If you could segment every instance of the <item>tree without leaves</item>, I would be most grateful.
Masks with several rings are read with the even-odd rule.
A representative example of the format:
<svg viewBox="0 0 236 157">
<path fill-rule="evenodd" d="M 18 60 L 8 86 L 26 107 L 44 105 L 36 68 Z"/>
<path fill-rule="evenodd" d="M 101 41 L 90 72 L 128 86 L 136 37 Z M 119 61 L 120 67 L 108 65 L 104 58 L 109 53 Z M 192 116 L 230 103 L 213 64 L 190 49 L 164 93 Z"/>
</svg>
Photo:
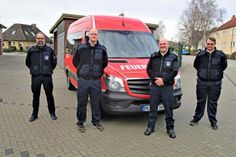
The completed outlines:
<svg viewBox="0 0 236 157">
<path fill-rule="evenodd" d="M 156 30 L 154 32 L 154 37 L 157 41 L 158 40 L 164 37 L 164 34 L 166 30 L 166 28 L 163 22 L 164 21 L 159 21 L 158 25 L 158 29 L 157 27 Z"/>
<path fill-rule="evenodd" d="M 204 42 L 206 37 L 209 33 L 211 29 L 221 22 L 223 21 L 223 15 L 227 12 L 223 9 L 218 9 L 217 7 L 216 0 L 191 0 L 188 5 L 188 7 L 184 10 L 180 19 L 180 24 L 182 36 L 182 40 L 188 44 L 189 48 L 192 46 L 196 49 L 198 49 L 199 42 L 202 40 Z"/>
</svg>

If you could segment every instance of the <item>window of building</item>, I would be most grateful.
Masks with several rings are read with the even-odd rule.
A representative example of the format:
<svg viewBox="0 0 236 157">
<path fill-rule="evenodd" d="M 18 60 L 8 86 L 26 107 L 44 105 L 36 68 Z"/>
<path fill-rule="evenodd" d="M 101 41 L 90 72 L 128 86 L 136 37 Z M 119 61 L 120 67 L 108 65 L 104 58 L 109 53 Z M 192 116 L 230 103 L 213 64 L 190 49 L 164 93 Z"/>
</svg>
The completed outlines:
<svg viewBox="0 0 236 157">
<path fill-rule="evenodd" d="M 14 35 L 16 31 L 14 31 L 13 30 L 12 35 Z"/>
<path fill-rule="evenodd" d="M 34 36 L 35 36 L 35 33 L 33 32 L 30 33 Z"/>
<path fill-rule="evenodd" d="M 226 47 L 226 42 L 222 42 L 222 47 Z"/>
<path fill-rule="evenodd" d="M 23 51 L 23 47 L 21 42 L 18 43 L 18 44 L 20 51 Z"/>
<path fill-rule="evenodd" d="M 25 33 L 28 37 L 29 35 L 27 31 L 26 30 Z"/>
<path fill-rule="evenodd" d="M 227 35 L 227 31 L 223 31 L 222 34 L 222 36 L 226 36 Z"/>
<path fill-rule="evenodd" d="M 231 31 L 231 35 L 235 35 L 236 33 L 236 28 L 234 26 Z"/>
<path fill-rule="evenodd" d="M 235 47 L 235 41 L 233 41 L 232 40 L 231 45 L 232 48 Z"/>
</svg>

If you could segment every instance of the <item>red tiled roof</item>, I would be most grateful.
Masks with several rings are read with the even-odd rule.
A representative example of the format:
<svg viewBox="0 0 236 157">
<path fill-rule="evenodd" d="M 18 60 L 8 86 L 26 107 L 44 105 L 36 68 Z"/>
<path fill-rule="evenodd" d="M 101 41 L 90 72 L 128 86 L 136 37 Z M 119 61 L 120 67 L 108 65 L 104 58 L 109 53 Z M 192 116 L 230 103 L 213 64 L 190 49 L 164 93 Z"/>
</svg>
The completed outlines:
<svg viewBox="0 0 236 157">
<path fill-rule="evenodd" d="M 232 20 L 230 20 L 219 27 L 216 31 L 218 31 L 222 30 L 236 26 L 236 18 L 234 14 L 231 19 Z"/>
</svg>

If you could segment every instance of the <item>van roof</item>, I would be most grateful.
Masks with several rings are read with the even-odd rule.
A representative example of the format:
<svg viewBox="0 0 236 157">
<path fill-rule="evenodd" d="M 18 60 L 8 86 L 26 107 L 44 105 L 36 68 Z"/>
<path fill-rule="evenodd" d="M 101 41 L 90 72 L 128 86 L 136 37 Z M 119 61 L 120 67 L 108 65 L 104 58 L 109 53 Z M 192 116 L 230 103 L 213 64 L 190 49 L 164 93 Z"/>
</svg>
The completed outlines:
<svg viewBox="0 0 236 157">
<path fill-rule="evenodd" d="M 91 16 L 86 16 L 72 23 L 69 30 L 70 33 L 80 31 L 87 29 L 88 30 L 92 28 L 95 28 L 99 30 L 120 30 L 135 31 L 146 32 L 150 32 L 149 28 L 140 20 L 135 18 L 130 18 L 122 16 L 113 16 L 95 15 L 89 15 Z M 77 25 L 80 25 L 80 27 L 77 27 Z"/>
</svg>

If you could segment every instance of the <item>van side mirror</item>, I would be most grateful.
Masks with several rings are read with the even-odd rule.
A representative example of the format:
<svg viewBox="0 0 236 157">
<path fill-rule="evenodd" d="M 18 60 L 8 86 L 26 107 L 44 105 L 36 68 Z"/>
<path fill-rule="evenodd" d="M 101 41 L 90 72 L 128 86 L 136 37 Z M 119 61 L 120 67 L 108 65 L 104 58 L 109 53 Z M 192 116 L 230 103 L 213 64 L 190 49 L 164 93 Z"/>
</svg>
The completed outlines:
<svg viewBox="0 0 236 157">
<path fill-rule="evenodd" d="M 72 49 L 68 48 L 66 48 L 66 53 L 72 53 Z"/>
</svg>

